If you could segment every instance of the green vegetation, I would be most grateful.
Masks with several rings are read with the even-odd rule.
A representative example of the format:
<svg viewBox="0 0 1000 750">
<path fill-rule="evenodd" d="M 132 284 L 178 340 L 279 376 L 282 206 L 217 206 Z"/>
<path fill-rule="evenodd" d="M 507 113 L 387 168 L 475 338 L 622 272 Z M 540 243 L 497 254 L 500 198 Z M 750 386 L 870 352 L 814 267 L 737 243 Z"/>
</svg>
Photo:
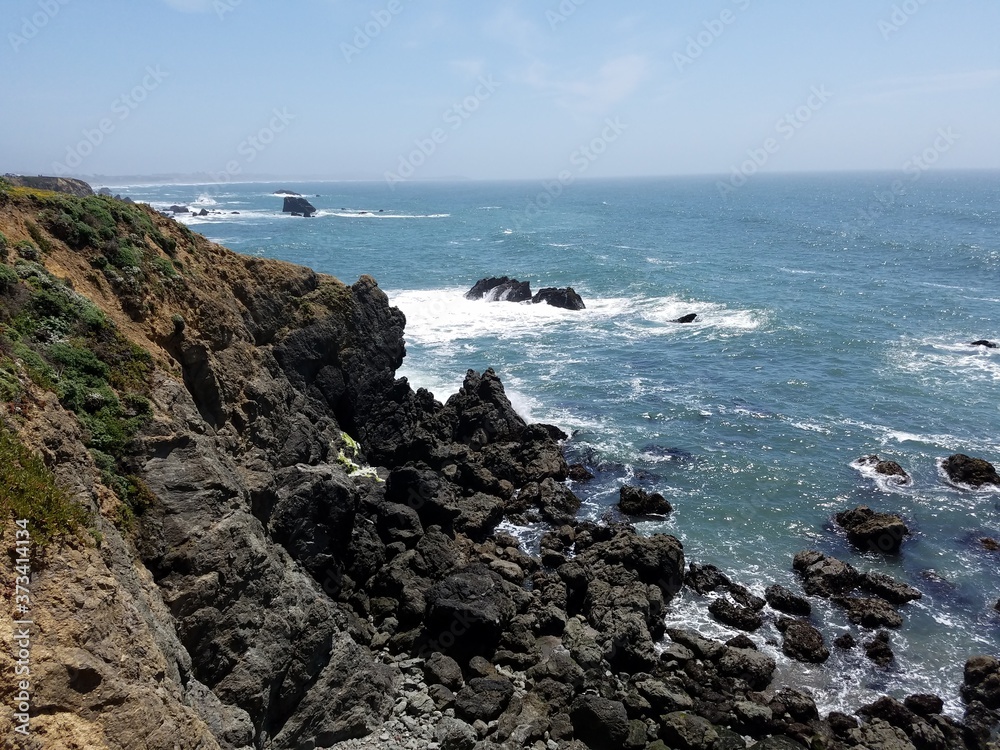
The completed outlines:
<svg viewBox="0 0 1000 750">
<path fill-rule="evenodd" d="M 152 494 L 124 468 L 131 440 L 152 415 L 152 406 L 148 399 L 153 362 L 148 352 L 128 341 L 100 309 L 37 264 L 20 260 L 14 268 L 0 264 L 0 299 L 0 398 L 7 403 L 20 397 L 23 391 L 19 374 L 22 370 L 36 385 L 56 393 L 64 407 L 74 413 L 85 430 L 85 441 L 101 471 L 104 481 L 123 500 L 122 522 L 127 525 L 150 504 Z"/>
<path fill-rule="evenodd" d="M 27 240 L 22 240 L 15 245 L 15 249 L 20 257 L 26 260 L 33 261 L 38 261 L 40 258 L 40 254 L 38 248 L 31 242 Z"/>
<path fill-rule="evenodd" d="M 76 533 L 88 524 L 88 515 L 82 507 L 71 500 L 63 490 L 56 485 L 55 477 L 38 456 L 32 453 L 7 426 L 0 422 L 0 518 L 5 524 L 8 519 L 16 520 L 27 519 L 33 545 L 44 547 L 57 538 Z"/>
<path fill-rule="evenodd" d="M 0 262 L 6 263 L 9 257 L 9 239 L 0 231 Z"/>
</svg>

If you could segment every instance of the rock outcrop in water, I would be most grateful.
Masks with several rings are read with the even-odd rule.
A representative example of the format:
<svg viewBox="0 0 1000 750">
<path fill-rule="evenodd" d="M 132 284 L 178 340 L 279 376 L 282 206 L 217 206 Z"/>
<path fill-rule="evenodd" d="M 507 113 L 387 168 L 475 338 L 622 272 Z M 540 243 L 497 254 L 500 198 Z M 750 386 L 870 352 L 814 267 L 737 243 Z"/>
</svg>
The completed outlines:
<svg viewBox="0 0 1000 750">
<path fill-rule="evenodd" d="M 149 209 L 101 197 L 74 198 L 10 192 L 0 182 L 0 228 L 10 241 L 39 240 L 38 262 L 12 258 L 0 244 L 0 436 L 40 454 L 54 481 L 71 506 L 89 512 L 81 528 L 39 552 L 32 579 L 33 741 L 41 747 L 318 748 L 361 737 L 358 747 L 555 748 L 614 747 L 731 750 L 761 739 L 758 747 L 983 748 L 989 740 L 997 671 L 989 660 L 966 669 L 966 725 L 935 712 L 933 699 L 877 705 L 861 721 L 841 714 L 822 718 L 809 694 L 773 685 L 777 662 L 746 636 L 722 642 L 664 625 L 664 615 L 685 582 L 684 547 L 670 535 L 640 536 L 631 525 L 580 522 L 557 427 L 527 423 L 515 413 L 494 371 L 467 371 L 461 390 L 442 403 L 394 375 L 404 358 L 404 319 L 369 276 L 349 286 L 304 268 L 230 253 Z M 806 593 L 834 597 L 863 621 L 874 612 L 884 620 L 915 593 L 903 584 L 810 551 L 796 558 Z M 712 566 L 692 565 L 685 579 L 694 592 L 713 596 L 720 618 L 765 623 L 775 617 L 763 600 Z M 780 620 L 786 652 L 817 663 L 826 647 L 820 627 L 792 619 Z M 538 556 L 528 554 L 498 523 L 525 515 L 549 522 Z M 34 531 L 64 527 L 56 505 L 28 505 Z M 772 587 L 766 602 L 804 615 L 801 596 Z M 13 633 L 10 607 L 0 608 L 0 630 Z M 15 718 L 0 712 L 0 733 L 10 738 Z M 10 707 L 15 685 L 2 681 L 0 700 Z M 21 335 L 13 343 L 7 325 L 16 317 Z M 13 539 L 10 514 L 4 516 L 4 540 Z M 6 674 L 14 667 L 10 654 L 0 654 Z M 67 340 L 52 340 L 50 330 L 69 331 Z"/>
<path fill-rule="evenodd" d="M 993 465 L 984 459 L 980 458 L 973 458 L 964 454 L 955 454 L 945 459 L 942 463 L 942 468 L 952 482 L 977 488 L 986 485 L 1000 485 L 1000 476 Z"/>
<path fill-rule="evenodd" d="M 850 541 L 858 548 L 867 551 L 886 554 L 898 554 L 903 540 L 910 532 L 899 515 L 876 512 L 866 506 L 859 506 L 851 510 L 838 513 L 835 517 L 836 523 L 845 530 Z"/>
<path fill-rule="evenodd" d="M 571 287 L 561 288 L 547 287 L 532 295 L 529 282 L 503 276 L 481 279 L 464 295 L 466 299 L 473 300 L 521 302 L 546 303 L 553 306 L 571 310 L 581 310 L 586 308 L 581 296 Z"/>
<path fill-rule="evenodd" d="M 298 196 L 286 195 L 283 200 L 283 213 L 289 213 L 306 217 L 310 217 L 316 212 L 316 208 L 305 198 Z"/>
<path fill-rule="evenodd" d="M 544 302 L 552 306 L 575 311 L 585 309 L 585 305 L 581 297 L 572 287 L 560 288 L 554 288 L 548 287 L 542 289 L 532 296 L 531 301 L 536 304 Z"/>
</svg>

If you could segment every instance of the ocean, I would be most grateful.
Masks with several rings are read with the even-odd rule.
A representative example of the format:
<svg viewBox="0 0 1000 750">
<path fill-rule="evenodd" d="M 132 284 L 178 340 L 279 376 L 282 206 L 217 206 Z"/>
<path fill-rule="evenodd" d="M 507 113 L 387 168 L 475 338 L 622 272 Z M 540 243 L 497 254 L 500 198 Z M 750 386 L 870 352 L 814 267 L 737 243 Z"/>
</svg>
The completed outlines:
<svg viewBox="0 0 1000 750">
<path fill-rule="evenodd" d="M 898 663 L 887 672 L 870 664 L 861 651 L 835 652 L 824 666 L 793 663 L 780 653 L 780 636 L 770 623 L 751 637 L 781 665 L 775 683 L 811 688 L 822 710 L 853 710 L 882 693 L 939 692 L 952 714 L 960 714 L 961 669 L 969 655 L 1000 651 L 1000 614 L 992 609 L 1000 594 L 999 554 L 982 548 L 980 537 L 1000 537 L 1000 493 L 956 488 L 944 480 L 939 461 L 957 451 L 1000 463 L 1000 350 L 969 346 L 974 339 L 1000 339 L 1000 173 L 929 172 L 916 174 L 757 175 L 730 192 L 711 177 L 583 181 L 567 186 L 535 182 L 378 182 L 256 183 L 213 185 L 110 185 L 111 189 L 162 209 L 175 203 L 220 212 L 181 221 L 234 251 L 293 261 L 351 282 L 370 273 L 406 316 L 407 357 L 400 374 L 444 400 L 459 387 L 467 369 L 495 368 L 522 417 L 557 425 L 570 434 L 566 454 L 596 470 L 595 481 L 574 486 L 588 518 L 611 515 L 623 481 L 663 493 L 676 509 L 665 521 L 639 523 L 642 532 L 671 532 L 683 541 L 688 560 L 716 565 L 760 595 L 771 582 L 800 589 L 791 567 L 794 552 L 813 547 L 865 569 L 882 571 L 918 587 L 924 598 L 903 608 L 905 624 L 891 636 Z M 860 504 L 903 515 L 913 534 L 895 559 L 858 553 L 834 527 L 832 516 Z M 462 297 L 478 278 L 503 275 L 530 281 L 533 288 L 572 285 L 588 307 L 576 313 L 541 305 L 468 301 Z M 686 589 L 670 606 L 668 623 L 727 638 L 736 634 L 708 617 L 706 600 Z M 899 462 L 913 478 L 907 487 L 884 481 L 858 465 L 857 459 L 871 453 Z M 812 600 L 828 642 L 842 631 L 870 638 L 825 601 Z M 282 215 L 279 188 L 303 193 L 320 211 L 313 219 Z M 689 312 L 698 316 L 691 325 L 670 322 Z M 531 543 L 539 529 L 513 529 Z"/>
</svg>

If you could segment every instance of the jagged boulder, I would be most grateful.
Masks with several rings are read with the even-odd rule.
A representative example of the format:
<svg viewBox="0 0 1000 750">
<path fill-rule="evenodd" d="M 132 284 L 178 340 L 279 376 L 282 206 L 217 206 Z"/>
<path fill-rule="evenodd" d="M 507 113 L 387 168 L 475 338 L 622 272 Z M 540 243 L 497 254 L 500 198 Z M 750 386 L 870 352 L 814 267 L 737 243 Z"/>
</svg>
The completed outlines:
<svg viewBox="0 0 1000 750">
<path fill-rule="evenodd" d="M 572 704 L 570 715 L 576 737 L 585 738 L 587 746 L 596 750 L 618 750 L 625 747 L 629 734 L 628 716 L 623 703 L 596 695 L 581 695 Z"/>
<path fill-rule="evenodd" d="M 898 554 L 904 537 L 911 533 L 899 515 L 877 512 L 866 506 L 859 506 L 853 509 L 839 513 L 835 516 L 836 523 L 844 528 L 850 541 L 857 547 L 863 550 L 888 554 Z"/>
<path fill-rule="evenodd" d="M 672 511 L 672 505 L 660 494 L 655 492 L 651 493 L 640 488 L 624 484 L 620 489 L 618 506 L 622 513 L 635 516 L 666 515 Z"/>
<path fill-rule="evenodd" d="M 829 658 L 830 652 L 819 630 L 806 621 L 789 618 L 780 618 L 776 625 L 783 635 L 782 651 L 788 656 L 798 661 L 813 663 L 823 663 Z"/>
<path fill-rule="evenodd" d="M 986 485 L 1000 485 L 1000 476 L 993 465 L 984 459 L 980 458 L 974 458 L 964 454 L 954 454 L 943 461 L 942 468 L 952 482 L 977 488 Z"/>
<path fill-rule="evenodd" d="M 675 323 L 685 324 L 695 322 L 697 318 L 697 313 L 689 313 L 671 321 Z"/>
<path fill-rule="evenodd" d="M 431 651 L 438 651 L 455 656 L 459 660 L 475 655 L 492 656 L 508 623 L 515 613 L 515 605 L 500 576 L 483 564 L 474 564 L 456 572 L 431 587 L 426 595 L 426 614 L 424 625 Z"/>
<path fill-rule="evenodd" d="M 967 704 L 977 700 L 988 708 L 995 710 L 1000 709 L 1000 660 L 992 656 L 974 656 L 967 661 L 964 670 L 964 679 L 962 689 L 962 695 Z"/>
<path fill-rule="evenodd" d="M 811 606 L 808 600 L 795 594 L 785 587 L 775 583 L 765 590 L 765 599 L 771 607 L 779 611 L 794 615 L 807 616 L 811 614 Z"/>
<path fill-rule="evenodd" d="M 806 550 L 795 554 L 793 568 L 803 577 L 803 588 L 808 595 L 828 597 L 846 593 L 857 587 L 862 576 L 853 566 L 814 550 Z"/>
<path fill-rule="evenodd" d="M 317 210 L 308 200 L 302 197 L 289 195 L 284 197 L 282 213 L 298 214 L 305 217 L 311 217 Z"/>
<path fill-rule="evenodd" d="M 572 287 L 560 288 L 546 287 L 537 292 L 531 299 L 532 303 L 538 304 L 544 302 L 552 306 L 570 310 L 582 310 L 586 307 L 581 297 Z"/>
<path fill-rule="evenodd" d="M 466 299 L 473 300 L 523 302 L 532 298 L 529 282 L 504 276 L 502 277 L 493 277 L 480 280 L 464 295 Z"/>
</svg>

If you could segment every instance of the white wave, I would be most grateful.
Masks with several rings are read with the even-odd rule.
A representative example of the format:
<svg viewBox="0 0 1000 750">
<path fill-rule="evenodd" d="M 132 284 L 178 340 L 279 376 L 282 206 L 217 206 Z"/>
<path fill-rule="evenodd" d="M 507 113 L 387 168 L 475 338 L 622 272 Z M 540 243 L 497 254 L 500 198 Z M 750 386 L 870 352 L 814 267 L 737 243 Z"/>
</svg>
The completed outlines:
<svg viewBox="0 0 1000 750">
<path fill-rule="evenodd" d="M 904 340 L 890 349 L 889 362 L 902 372 L 918 375 L 935 382 L 952 382 L 958 380 L 965 383 L 970 380 L 978 382 L 1000 382 L 1000 350 L 979 346 L 971 346 L 968 340 L 956 336 L 948 338 L 930 338 L 919 340 Z"/>
<path fill-rule="evenodd" d="M 482 206 L 477 209 L 478 210 L 495 210 L 503 208 L 500 206 Z"/>
<path fill-rule="evenodd" d="M 327 210 L 320 210 L 315 214 L 317 217 L 330 216 L 357 219 L 430 219 L 447 218 L 452 215 L 448 213 L 417 215 L 419 214 L 402 214 L 373 211 L 366 211 L 350 212 Z"/>
<path fill-rule="evenodd" d="M 211 206 L 218 205 L 218 202 L 212 197 L 207 194 L 202 193 L 191 205 L 204 206 Z"/>
</svg>

